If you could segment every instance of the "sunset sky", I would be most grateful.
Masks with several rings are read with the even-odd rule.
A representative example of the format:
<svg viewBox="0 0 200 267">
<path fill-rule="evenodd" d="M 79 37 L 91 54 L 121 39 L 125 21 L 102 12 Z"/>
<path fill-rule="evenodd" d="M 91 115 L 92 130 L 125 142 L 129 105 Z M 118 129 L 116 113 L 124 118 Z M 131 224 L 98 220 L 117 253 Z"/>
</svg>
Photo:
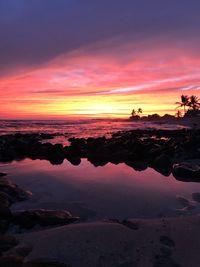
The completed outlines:
<svg viewBox="0 0 200 267">
<path fill-rule="evenodd" d="M 145 114 L 160 113 L 175 113 L 175 102 L 179 100 L 181 94 L 200 96 L 200 0 L 175 0 L 171 1 L 151 0 L 0 0 L 0 119 L 49 119 L 53 118 L 64 119 L 70 117 L 128 117 L 132 109 L 141 107 Z"/>
</svg>

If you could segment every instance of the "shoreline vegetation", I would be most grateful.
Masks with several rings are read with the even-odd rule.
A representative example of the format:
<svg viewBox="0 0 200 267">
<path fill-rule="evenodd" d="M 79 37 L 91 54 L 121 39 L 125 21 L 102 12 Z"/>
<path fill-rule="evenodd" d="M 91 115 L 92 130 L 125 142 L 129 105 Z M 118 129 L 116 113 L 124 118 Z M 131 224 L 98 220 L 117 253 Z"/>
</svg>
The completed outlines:
<svg viewBox="0 0 200 267">
<path fill-rule="evenodd" d="M 168 121 L 173 122 L 181 122 L 188 119 L 192 119 L 197 121 L 200 120 L 200 101 L 198 97 L 194 95 L 190 96 L 190 97 L 186 95 L 181 95 L 181 101 L 179 102 L 175 102 L 176 105 L 178 105 L 175 110 L 177 110 L 176 111 L 175 115 L 167 114 L 161 116 L 157 113 L 146 116 L 142 116 L 143 111 L 142 108 L 138 108 L 137 110 L 133 109 L 129 118 L 130 120 L 137 121 L 157 121 L 164 122 Z M 183 107 L 183 112 L 179 109 Z"/>
</svg>

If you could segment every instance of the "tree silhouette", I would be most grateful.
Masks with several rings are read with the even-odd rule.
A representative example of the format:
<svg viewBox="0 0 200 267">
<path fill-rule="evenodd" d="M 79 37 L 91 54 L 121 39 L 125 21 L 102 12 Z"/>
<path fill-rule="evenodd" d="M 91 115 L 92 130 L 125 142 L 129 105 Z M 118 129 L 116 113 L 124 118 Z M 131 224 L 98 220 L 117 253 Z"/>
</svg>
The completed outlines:
<svg viewBox="0 0 200 267">
<path fill-rule="evenodd" d="M 180 110 L 178 110 L 175 115 L 177 118 L 181 118 L 182 116 L 182 114 Z"/>
<path fill-rule="evenodd" d="M 190 106 L 192 110 L 195 111 L 199 109 L 200 105 L 199 98 L 197 96 L 193 95 L 189 98 L 189 108 Z"/>
<path fill-rule="evenodd" d="M 132 116 L 135 116 L 136 114 L 136 112 L 134 108 L 131 113 Z"/>
<path fill-rule="evenodd" d="M 140 113 L 141 115 L 143 111 L 142 108 L 138 108 L 137 114 L 139 115 Z"/>
<path fill-rule="evenodd" d="M 186 112 L 186 106 L 189 106 L 190 100 L 189 102 L 189 97 L 186 95 L 181 95 L 181 102 L 178 102 L 174 103 L 180 105 L 176 108 L 183 107 L 184 109 L 184 115 Z"/>
</svg>

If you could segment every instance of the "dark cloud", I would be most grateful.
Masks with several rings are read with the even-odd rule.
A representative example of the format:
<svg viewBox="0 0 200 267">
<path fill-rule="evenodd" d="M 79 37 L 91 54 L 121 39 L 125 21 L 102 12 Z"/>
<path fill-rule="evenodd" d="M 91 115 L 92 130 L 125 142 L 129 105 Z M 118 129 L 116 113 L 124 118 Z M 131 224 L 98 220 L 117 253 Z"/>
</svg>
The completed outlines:
<svg viewBox="0 0 200 267">
<path fill-rule="evenodd" d="M 93 45 L 100 41 L 102 45 L 105 40 L 118 37 L 118 41 L 117 46 L 124 42 L 131 41 L 136 44 L 141 41 L 155 40 L 162 36 L 172 42 L 176 41 L 180 46 L 193 52 L 198 51 L 199 43 L 198 36 L 200 24 L 200 15 L 199 17 L 200 4 L 199 0 L 176 0 L 170 1 L 148 0 L 60 0 L 0 0 L 0 74 L 12 69 L 21 66 L 36 66 L 44 63 L 60 55 L 89 45 Z M 105 50 L 110 48 L 105 47 Z"/>
</svg>

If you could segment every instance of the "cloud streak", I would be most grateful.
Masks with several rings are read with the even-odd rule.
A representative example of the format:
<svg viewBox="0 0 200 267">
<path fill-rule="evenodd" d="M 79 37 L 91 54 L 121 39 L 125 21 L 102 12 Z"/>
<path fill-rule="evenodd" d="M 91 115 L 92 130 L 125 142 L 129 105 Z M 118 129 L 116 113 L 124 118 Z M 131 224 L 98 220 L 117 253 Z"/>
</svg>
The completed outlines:
<svg viewBox="0 0 200 267">
<path fill-rule="evenodd" d="M 36 67 L 64 54 L 68 54 L 78 49 L 85 47 L 93 47 L 94 51 L 97 49 L 110 51 L 114 45 L 118 50 L 125 43 L 129 42 L 133 44 L 133 49 L 140 50 L 140 44 L 145 42 L 152 43 L 159 39 L 161 43 L 165 43 L 168 38 L 175 45 L 190 50 L 195 53 L 198 52 L 199 42 L 199 33 L 200 19 L 199 15 L 200 3 L 196 0 L 189 2 L 185 0 L 174 0 L 173 3 L 167 1 L 163 2 L 156 0 L 151 1 L 147 0 L 125 0 L 122 4 L 122 0 L 104 0 L 100 1 L 96 0 L 88 0 L 84 1 L 76 0 L 61 0 L 57 1 L 51 0 L 36 0 L 32 1 L 20 0 L 0 0 L 0 56 L 1 60 L 0 65 L 1 75 L 12 70 L 18 70 L 24 66 L 29 67 Z M 107 46 L 109 39 L 117 41 L 117 43 L 111 43 Z M 122 58 L 128 56 L 124 53 L 121 53 Z M 97 46 L 100 41 L 100 47 Z M 105 46 L 101 45 L 105 42 Z"/>
</svg>

